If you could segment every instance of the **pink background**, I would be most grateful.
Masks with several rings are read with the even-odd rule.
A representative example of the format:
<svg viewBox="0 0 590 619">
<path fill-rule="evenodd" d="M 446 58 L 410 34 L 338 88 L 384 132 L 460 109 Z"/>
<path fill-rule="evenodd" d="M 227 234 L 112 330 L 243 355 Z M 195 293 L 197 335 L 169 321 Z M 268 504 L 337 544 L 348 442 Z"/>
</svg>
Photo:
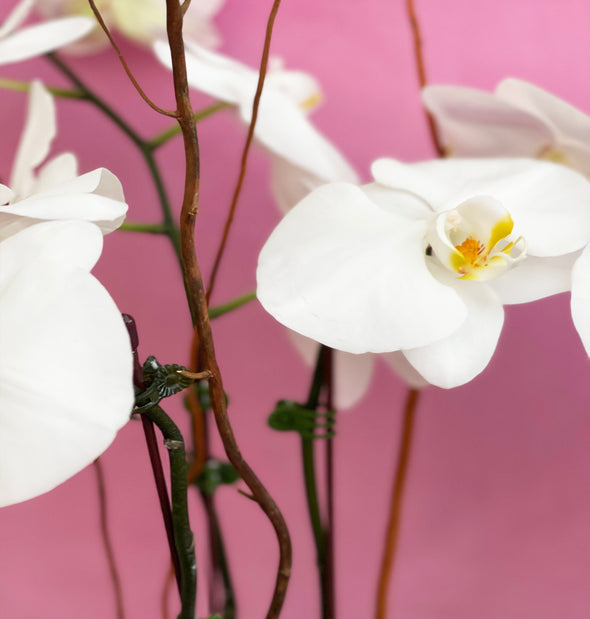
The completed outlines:
<svg viewBox="0 0 590 619">
<path fill-rule="evenodd" d="M 507 308 L 506 327 L 491 365 L 474 382 L 451 391 L 428 388 L 421 399 L 403 516 L 402 537 L 392 590 L 390 617 L 421 619 L 589 618 L 590 614 L 590 365 L 570 320 L 568 294 L 526 306 Z M 271 49 L 291 66 L 316 74 L 325 91 L 325 105 L 314 114 L 314 122 L 341 148 L 367 180 L 370 161 L 384 154 L 411 161 L 433 156 L 420 103 L 409 27 L 402 0 L 283 0 Z M 492 89 L 501 78 L 512 76 L 532 81 L 590 112 L 589 5 L 581 0 L 417 0 L 429 81 Z M 311 535 L 304 500 L 297 436 L 269 431 L 265 419 L 278 398 L 304 399 L 310 375 L 280 326 L 254 303 L 214 323 L 218 353 L 231 403 L 231 416 L 242 451 L 283 509 L 295 546 L 293 574 L 283 618 L 318 618 L 318 592 Z M 105 619 L 116 615 L 98 526 L 96 477 L 91 467 L 47 495 L 0 511 L 0 616 L 15 619 Z M 375 586 L 405 387 L 380 363 L 368 394 L 358 407 L 340 416 L 336 445 L 337 511 L 337 598 L 339 619 L 356 619 L 373 615 Z M 104 456 L 112 535 L 121 572 L 128 619 L 160 618 L 160 591 L 168 565 L 165 541 L 139 423 L 127 425 Z M 187 362 L 191 330 L 176 265 L 167 239 L 117 232 L 106 240 L 104 254 L 95 272 L 123 310 L 134 315 L 139 325 L 143 358 L 152 352 L 163 362 Z M 52 152 L 76 151 L 84 171 L 103 165 L 114 171 L 124 184 L 132 221 L 159 221 L 152 183 L 135 148 L 90 105 L 59 101 L 59 132 Z M 217 494 L 238 595 L 239 619 L 257 619 L 265 615 L 272 587 L 277 552 L 272 530 L 258 508 L 230 487 Z M 198 240 L 203 270 L 208 273 L 235 179 L 245 133 L 229 112 L 201 123 L 202 193 Z M 279 217 L 268 190 L 268 160 L 258 151 L 254 152 L 214 304 L 252 290 L 257 252 Z M 142 134 L 148 137 L 168 124 L 143 105 L 126 81 L 112 52 L 76 60 L 74 66 Z M 270 0 L 253 2 L 229 1 L 216 20 L 224 40 L 222 51 L 253 65 L 258 63 Z M 2 91 L 0 98 L 0 176 L 7 179 L 23 119 L 24 95 Z M 139 80 L 157 101 L 171 105 L 170 75 L 145 51 L 126 43 L 123 48 Z M 173 141 L 158 154 L 174 204 L 180 202 L 182 170 L 180 141 Z M 199 616 L 208 613 L 202 510 L 195 493 L 190 499 L 200 561 Z M 40 75 L 49 85 L 63 82 L 44 60 L 2 68 L 1 74 L 25 80 Z M 165 406 L 184 429 L 188 420 L 177 401 Z M 195 106 L 205 105 L 206 98 L 195 94 Z"/>
</svg>

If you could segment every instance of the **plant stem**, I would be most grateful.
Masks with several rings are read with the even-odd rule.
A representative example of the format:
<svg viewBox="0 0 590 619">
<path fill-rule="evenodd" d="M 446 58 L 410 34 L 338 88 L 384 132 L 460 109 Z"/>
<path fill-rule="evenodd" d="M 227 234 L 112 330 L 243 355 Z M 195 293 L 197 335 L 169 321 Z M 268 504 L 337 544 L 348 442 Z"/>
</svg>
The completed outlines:
<svg viewBox="0 0 590 619">
<path fill-rule="evenodd" d="M 65 98 L 82 99 L 84 96 L 80 90 L 76 89 L 63 89 L 61 88 L 44 86 L 46 90 L 56 97 Z M 12 80 L 3 78 L 0 81 L 0 88 L 7 89 L 15 91 L 28 92 L 31 86 L 30 82 Z"/>
<path fill-rule="evenodd" d="M 121 581 L 117 565 L 109 530 L 108 522 L 107 503 L 104 475 L 99 457 L 93 463 L 96 475 L 99 499 L 99 513 L 101 534 L 109 568 L 110 575 L 115 597 L 116 611 L 117 619 L 125 619 L 125 614 Z"/>
<path fill-rule="evenodd" d="M 136 146 L 141 153 L 145 161 L 155 186 L 163 216 L 163 227 L 173 246 L 179 264 L 181 264 L 180 235 L 172 214 L 170 204 L 159 169 L 156 163 L 151 149 L 146 141 L 138 135 L 124 119 L 98 96 L 61 58 L 54 53 L 50 53 L 46 56 L 54 65 L 61 72 L 78 88 L 81 94 L 79 98 L 93 104 L 113 122 Z"/>
<path fill-rule="evenodd" d="M 167 231 L 166 227 L 162 224 L 147 223 L 137 222 L 133 222 L 125 221 L 120 225 L 119 229 L 123 231 L 144 233 L 153 234 L 162 234 L 167 235 Z"/>
<path fill-rule="evenodd" d="M 422 89 L 428 84 L 427 79 L 424 60 L 422 52 L 422 41 L 419 24 L 414 5 L 414 0 L 406 0 L 406 9 L 412 32 L 413 39 L 414 53 L 420 88 Z M 440 139 L 434 118 L 425 107 L 425 111 L 430 135 L 434 147 L 439 157 L 445 157 L 445 148 Z"/>
<path fill-rule="evenodd" d="M 408 389 L 403 419 L 396 471 L 393 481 L 386 536 L 377 592 L 376 619 L 386 619 L 388 603 L 388 589 L 391 582 L 391 578 L 399 537 L 403 494 L 407 476 L 407 472 L 414 426 L 415 422 L 415 413 L 420 391 L 415 389 Z"/>
<path fill-rule="evenodd" d="M 189 521 L 187 494 L 187 464 L 183 436 L 178 428 L 160 406 L 156 405 L 142 412 L 142 416 L 146 416 L 157 425 L 164 438 L 164 443 L 169 453 L 171 486 L 172 520 L 175 545 L 178 552 L 180 572 L 181 590 L 181 612 L 178 619 L 194 619 L 196 599 L 196 565 L 194 540 Z"/>
<path fill-rule="evenodd" d="M 217 251 L 209 281 L 207 296 L 207 302 L 209 302 L 213 291 L 218 271 L 225 249 L 245 176 L 248 156 L 253 137 L 258 115 L 259 106 L 265 80 L 274 22 L 280 5 L 281 0 L 274 0 L 267 22 L 263 51 L 260 66 L 257 86 L 252 107 L 252 114 L 247 136 L 241 159 L 240 170 L 225 225 L 221 241 Z"/>
<path fill-rule="evenodd" d="M 209 315 L 210 319 L 214 319 L 241 307 L 246 304 L 256 299 L 256 292 L 253 291 L 231 300 L 223 304 L 218 305 L 209 309 Z"/>
<path fill-rule="evenodd" d="M 172 138 L 180 134 L 181 130 L 178 124 L 176 123 L 160 133 L 147 142 L 149 149 L 153 151 L 155 150 L 167 142 Z M 208 117 L 213 115 L 219 111 L 229 108 L 232 105 L 226 102 L 220 101 L 200 110 L 196 111 L 193 116 L 196 123 Z"/>
<path fill-rule="evenodd" d="M 185 185 L 181 215 L 181 245 L 185 286 L 187 298 L 194 327 L 198 333 L 200 353 L 204 366 L 211 374 L 209 381 L 211 403 L 219 434 L 230 462 L 250 489 L 254 497 L 273 525 L 279 544 L 279 563 L 273 596 L 267 615 L 268 619 L 278 619 L 283 604 L 291 571 L 292 552 L 289 534 L 282 515 L 272 498 L 244 459 L 239 449 L 228 417 L 222 379 L 217 361 L 207 308 L 207 299 L 195 250 L 194 231 L 198 209 L 200 170 L 198 139 L 189 97 L 182 31 L 183 11 L 177 0 L 166 0 L 167 10 L 167 31 L 171 54 L 178 121 L 182 130 L 185 154 Z"/>
</svg>

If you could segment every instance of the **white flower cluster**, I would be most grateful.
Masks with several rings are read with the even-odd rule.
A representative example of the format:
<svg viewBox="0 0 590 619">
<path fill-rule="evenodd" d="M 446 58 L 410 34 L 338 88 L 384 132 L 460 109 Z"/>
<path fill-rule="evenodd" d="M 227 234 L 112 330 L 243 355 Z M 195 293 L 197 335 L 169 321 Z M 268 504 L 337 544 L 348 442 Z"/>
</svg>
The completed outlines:
<svg viewBox="0 0 590 619">
<path fill-rule="evenodd" d="M 9 186 L 0 183 L 0 433 L 3 442 L 0 452 L 0 506 L 23 501 L 46 492 L 88 465 L 107 448 L 129 417 L 133 405 L 132 360 L 129 338 L 120 314 L 110 295 L 90 273 L 101 253 L 103 234 L 118 228 L 127 210 L 119 180 L 105 168 L 78 175 L 76 158 L 68 152 L 46 161 L 56 129 L 53 99 L 38 81 L 31 87 L 27 120 L 13 166 Z M 26 0 L 18 5 L 0 30 L 0 64 L 33 57 L 84 36 L 94 24 L 86 18 L 65 18 L 14 31 L 34 3 Z"/>
</svg>

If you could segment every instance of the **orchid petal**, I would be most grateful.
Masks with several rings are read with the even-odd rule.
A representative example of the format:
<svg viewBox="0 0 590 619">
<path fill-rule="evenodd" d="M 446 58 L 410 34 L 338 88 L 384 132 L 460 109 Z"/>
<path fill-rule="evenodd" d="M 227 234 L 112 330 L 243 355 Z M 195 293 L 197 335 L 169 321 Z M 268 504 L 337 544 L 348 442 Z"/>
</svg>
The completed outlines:
<svg viewBox="0 0 590 619">
<path fill-rule="evenodd" d="M 461 326 L 449 336 L 426 346 L 402 351 L 407 359 L 428 382 L 443 388 L 452 388 L 470 381 L 486 367 L 494 353 L 503 323 L 504 314 L 501 303 L 491 288 L 480 283 L 461 282 L 457 288 L 468 309 L 468 316 Z"/>
<path fill-rule="evenodd" d="M 185 40 L 187 76 L 189 85 L 215 98 L 234 104 L 241 104 L 245 101 L 252 101 L 256 87 L 257 73 L 245 65 L 221 55 L 212 52 L 192 42 Z M 153 47 L 157 57 L 164 65 L 172 69 L 169 45 L 163 41 L 157 41 Z"/>
<path fill-rule="evenodd" d="M 496 88 L 496 95 L 503 100 L 514 106 L 526 111 L 540 119 L 553 130 L 558 139 L 570 136 L 574 136 L 583 143 L 590 143 L 590 117 L 573 106 L 544 90 L 532 84 L 513 78 L 502 81 Z"/>
<path fill-rule="evenodd" d="M 0 41 L 0 64 L 6 64 L 27 59 L 51 51 L 68 44 L 86 35 L 95 25 L 92 20 L 81 17 L 71 17 L 47 22 L 28 27 L 17 32 Z"/>
<path fill-rule="evenodd" d="M 17 197 L 21 198 L 30 194 L 34 181 L 33 170 L 47 157 L 51 143 L 56 134 L 55 106 L 52 97 L 39 81 L 34 81 L 31 85 L 27 115 L 25 126 L 19 145 L 12 170 L 10 184 Z"/>
<path fill-rule="evenodd" d="M 0 26 L 0 39 L 6 37 L 11 32 L 15 30 L 24 22 L 34 5 L 36 0 L 23 0 L 19 2 Z"/>
<path fill-rule="evenodd" d="M 265 80 L 265 88 L 270 88 L 279 91 L 285 95 L 301 109 L 307 111 L 315 108 L 322 100 L 322 93 L 321 88 L 317 80 L 307 73 L 300 71 L 287 70 L 283 68 L 284 63 L 280 58 L 271 58 L 269 61 L 269 68 Z"/>
<path fill-rule="evenodd" d="M 398 376 L 403 379 L 408 386 L 413 389 L 421 389 L 431 384 L 423 378 L 409 362 L 403 352 L 399 351 L 388 353 L 386 353 L 380 356 Z"/>
<path fill-rule="evenodd" d="M 584 177 L 565 167 L 542 161 L 515 158 L 511 159 L 456 159 L 429 161 L 410 165 L 387 159 L 377 160 L 371 168 L 376 181 L 391 188 L 413 192 L 424 197 L 435 210 L 447 210 L 476 195 L 489 195 L 500 201 L 513 218 L 515 234 L 524 236 L 529 254 L 539 256 L 554 256 L 572 252 L 582 248 L 590 239 L 590 184 Z"/>
<path fill-rule="evenodd" d="M 526 110 L 522 110 L 488 93 L 469 88 L 436 85 L 426 87 L 422 92 L 423 101 L 428 110 L 434 115 L 447 152 L 452 156 L 467 157 L 498 156 L 520 156 L 527 155 L 534 157 L 545 146 L 554 142 L 553 133 L 545 123 Z"/>
<path fill-rule="evenodd" d="M 0 261 L 3 266 L 0 278 L 0 346 L 3 352 L 0 358 L 0 425 L 3 444 L 0 454 L 0 506 L 26 500 L 50 490 L 89 464 L 108 447 L 117 432 L 127 421 L 133 404 L 132 361 L 129 340 L 119 312 L 106 290 L 86 271 L 99 254 L 102 238 L 96 227 L 80 222 L 52 222 L 32 227 L 0 243 Z"/>
<path fill-rule="evenodd" d="M 269 313 L 286 326 L 333 348 L 353 353 L 383 352 L 423 345 L 451 334 L 465 320 L 466 308 L 456 292 L 433 277 L 425 264 L 422 245 L 425 223 L 394 216 L 371 202 L 358 187 L 335 182 L 315 190 L 287 214 L 268 240 L 260 255 L 258 269 L 258 298 Z"/>
<path fill-rule="evenodd" d="M 275 199 L 276 204 L 283 214 L 286 214 L 290 209 L 307 195 L 314 189 L 323 183 L 317 176 L 299 168 L 283 158 L 277 156 L 271 155 L 271 190 Z"/>
<path fill-rule="evenodd" d="M 366 392 L 372 375 L 375 355 L 369 354 L 354 355 L 338 351 L 333 351 L 334 400 L 337 410 L 346 409 L 355 405 Z M 320 346 L 317 342 L 289 329 L 288 334 L 291 341 L 308 366 L 313 367 L 316 363 Z"/>
<path fill-rule="evenodd" d="M 503 304 L 517 304 L 529 302 L 570 290 L 571 286 L 571 273 L 573 265 L 580 254 L 576 252 L 562 256 L 546 258 L 541 258 L 529 256 L 515 267 L 496 279 L 488 283 L 497 293 Z"/>
<path fill-rule="evenodd" d="M 124 203 L 95 194 L 73 193 L 57 194 L 53 193 L 37 194 L 11 205 L 0 207 L 0 239 L 5 238 L 17 231 L 40 221 L 76 219 L 95 223 L 106 234 L 113 231 L 119 227 L 124 219 L 128 206 Z"/>
<path fill-rule="evenodd" d="M 584 250 L 574 265 L 572 272 L 571 301 L 571 305 L 572 319 L 588 355 L 590 356 L 590 244 Z"/>
<path fill-rule="evenodd" d="M 41 193 L 51 191 L 55 186 L 64 185 L 75 179 L 78 175 L 78 164 L 75 156 L 71 153 L 63 153 L 50 160 L 40 168 L 35 179 L 32 193 Z"/>
</svg>

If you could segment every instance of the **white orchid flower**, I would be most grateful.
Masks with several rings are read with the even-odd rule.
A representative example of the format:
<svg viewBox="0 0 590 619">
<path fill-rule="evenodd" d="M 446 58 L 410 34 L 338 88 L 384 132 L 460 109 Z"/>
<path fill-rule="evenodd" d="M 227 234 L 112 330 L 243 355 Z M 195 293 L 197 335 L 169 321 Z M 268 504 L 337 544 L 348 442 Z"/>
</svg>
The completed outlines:
<svg viewBox="0 0 590 619">
<path fill-rule="evenodd" d="M 469 88 L 440 85 L 427 86 L 423 91 L 423 102 L 435 118 L 445 148 L 449 155 L 463 157 L 481 157 L 510 156 L 538 158 L 565 164 L 590 178 L 590 117 L 566 102 L 538 87 L 518 79 L 506 79 L 499 84 L 493 94 Z"/>
<path fill-rule="evenodd" d="M 500 83 L 493 94 L 467 88 L 437 85 L 426 87 L 423 92 L 424 104 L 435 117 L 446 150 L 452 156 L 527 156 L 553 161 L 570 167 L 590 178 L 590 117 L 564 101 L 534 85 L 515 79 L 507 79 Z M 590 282 L 586 274 L 590 272 L 590 247 L 579 258 L 572 272 L 571 299 L 572 318 L 588 354 L 590 355 Z"/>
<path fill-rule="evenodd" d="M 32 226 L 0 242 L 0 431 L 0 507 L 26 500 L 50 490 L 88 465 L 108 447 L 117 432 L 128 420 L 133 405 L 132 358 L 129 339 L 119 311 L 105 289 L 89 272 L 102 252 L 102 235 L 97 227 L 87 221 L 44 222 Z"/>
<path fill-rule="evenodd" d="M 358 182 L 357 174 L 333 145 L 312 126 L 305 113 L 322 99 L 319 87 L 313 78 L 301 72 L 284 70 L 275 60 L 267 75 L 260 103 L 254 136 L 273 156 L 273 172 L 271 187 L 278 204 L 284 213 L 310 191 L 323 183 L 339 181 Z M 220 100 L 236 105 L 241 119 L 246 125 L 250 124 L 254 97 L 258 80 L 258 71 L 229 58 L 205 49 L 189 41 L 185 41 L 188 82 L 190 86 Z M 154 47 L 157 56 L 166 67 L 171 67 L 170 52 L 167 44 L 159 40 Z"/>
<path fill-rule="evenodd" d="M 346 183 L 329 184 L 315 190 L 284 217 L 260 253 L 258 272 L 258 296 L 265 309 L 286 326 L 333 348 L 353 353 L 402 351 L 407 360 L 430 383 L 447 388 L 464 384 L 483 370 L 493 355 L 503 322 L 503 304 L 527 302 L 570 289 L 571 268 L 580 251 L 590 239 L 590 182 L 563 166 L 526 159 L 452 159 L 407 165 L 391 160 L 378 160 L 371 169 L 376 182 L 360 188 Z"/>
<path fill-rule="evenodd" d="M 112 173 L 102 167 L 78 177 L 76 158 L 70 153 L 64 153 L 50 160 L 35 173 L 35 168 L 45 160 L 56 132 L 55 108 L 52 98 L 39 82 L 33 82 L 31 89 L 26 123 L 12 169 L 10 187 L 0 184 L 0 240 L 27 226 L 44 220 L 67 219 L 81 219 L 95 222 L 105 234 L 118 228 L 124 219 L 127 209 L 120 182 Z"/>
<path fill-rule="evenodd" d="M 129 39 L 141 45 L 151 45 L 155 40 L 166 36 L 166 0 L 95 0 L 96 5 L 109 29 L 117 31 Z M 81 15 L 92 17 L 94 29 L 90 35 L 70 48 L 74 53 L 87 53 L 106 47 L 109 41 L 97 23 L 87 0 L 37 0 L 37 10 L 47 17 L 53 17 L 67 15 Z M 220 44 L 220 37 L 211 20 L 224 4 L 224 0 L 199 0 L 192 3 L 183 20 L 183 31 L 186 36 L 208 47 L 214 47 Z"/>
<path fill-rule="evenodd" d="M 17 30 L 24 21 L 35 4 L 35 0 L 21 0 L 0 26 L 0 65 L 25 60 L 57 49 L 79 39 L 91 31 L 94 26 L 93 20 L 81 17 L 71 17 L 54 20 Z"/>
</svg>

